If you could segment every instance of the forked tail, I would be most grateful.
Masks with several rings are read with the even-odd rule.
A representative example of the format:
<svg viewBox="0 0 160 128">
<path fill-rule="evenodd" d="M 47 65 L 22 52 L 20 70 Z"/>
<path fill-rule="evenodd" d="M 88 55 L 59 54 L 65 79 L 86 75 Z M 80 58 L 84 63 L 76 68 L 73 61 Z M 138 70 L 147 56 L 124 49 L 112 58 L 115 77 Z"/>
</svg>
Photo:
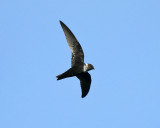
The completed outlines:
<svg viewBox="0 0 160 128">
<path fill-rule="evenodd" d="M 57 77 L 57 80 L 60 80 L 65 78 L 67 77 L 63 74 L 61 74 L 55 77 Z"/>
<path fill-rule="evenodd" d="M 63 73 L 55 77 L 57 77 L 57 80 L 59 80 L 69 77 L 75 76 L 76 75 L 74 70 L 72 69 L 74 68 L 70 68 L 70 69 Z"/>
</svg>

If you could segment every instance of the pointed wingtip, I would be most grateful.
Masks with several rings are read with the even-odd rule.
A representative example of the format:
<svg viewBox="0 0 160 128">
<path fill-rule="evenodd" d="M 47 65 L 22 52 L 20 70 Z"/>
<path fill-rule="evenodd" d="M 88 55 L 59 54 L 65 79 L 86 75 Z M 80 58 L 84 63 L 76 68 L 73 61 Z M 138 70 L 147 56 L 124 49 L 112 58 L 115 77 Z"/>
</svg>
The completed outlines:
<svg viewBox="0 0 160 128">
<path fill-rule="evenodd" d="M 80 97 L 85 98 L 86 95 L 83 95 Z"/>
<path fill-rule="evenodd" d="M 64 24 L 60 19 L 59 21 L 61 25 Z"/>
</svg>

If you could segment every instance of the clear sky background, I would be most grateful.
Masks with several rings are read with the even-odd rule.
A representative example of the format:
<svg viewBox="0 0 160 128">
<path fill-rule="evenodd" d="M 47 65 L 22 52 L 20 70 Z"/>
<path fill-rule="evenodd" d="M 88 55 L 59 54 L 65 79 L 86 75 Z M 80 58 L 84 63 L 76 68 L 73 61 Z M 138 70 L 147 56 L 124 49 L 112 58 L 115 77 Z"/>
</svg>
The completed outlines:
<svg viewBox="0 0 160 128">
<path fill-rule="evenodd" d="M 0 3 L 0 128 L 160 128 L 160 0 L 155 0 L 78 0 L 22 0 L 1 0 Z M 79 80 L 75 77 L 68 79 L 57 81 L 55 76 L 60 74 L 67 70 L 71 65 L 71 53 L 67 44 L 64 34 L 58 20 L 62 20 L 72 31 L 82 45 L 85 55 L 85 62 L 93 64 L 96 70 L 90 71 L 92 78 L 92 82 L 90 91 L 86 98 L 82 99 Z"/>
</svg>

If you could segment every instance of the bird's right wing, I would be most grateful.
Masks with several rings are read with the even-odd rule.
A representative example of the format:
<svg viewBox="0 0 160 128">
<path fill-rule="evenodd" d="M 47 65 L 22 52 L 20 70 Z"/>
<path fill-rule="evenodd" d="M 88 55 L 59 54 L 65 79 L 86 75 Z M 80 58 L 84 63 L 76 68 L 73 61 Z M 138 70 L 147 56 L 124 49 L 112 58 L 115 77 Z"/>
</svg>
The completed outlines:
<svg viewBox="0 0 160 128">
<path fill-rule="evenodd" d="M 82 98 L 84 98 L 88 93 L 90 89 L 91 81 L 91 77 L 89 73 L 87 72 L 82 72 L 84 73 L 79 73 L 81 74 L 77 75 L 77 77 L 80 81 L 82 93 Z"/>
<path fill-rule="evenodd" d="M 60 22 L 60 23 L 64 32 L 66 38 L 70 49 L 72 54 L 72 67 L 77 65 L 85 63 L 84 62 L 84 54 L 81 46 L 76 38 L 69 28 L 61 21 Z"/>
</svg>

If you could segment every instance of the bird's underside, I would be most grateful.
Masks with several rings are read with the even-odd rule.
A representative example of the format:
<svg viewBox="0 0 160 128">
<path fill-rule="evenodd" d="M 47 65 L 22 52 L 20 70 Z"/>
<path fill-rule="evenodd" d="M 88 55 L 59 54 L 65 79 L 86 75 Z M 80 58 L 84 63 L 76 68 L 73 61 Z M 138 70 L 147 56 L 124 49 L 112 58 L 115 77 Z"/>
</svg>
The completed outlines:
<svg viewBox="0 0 160 128">
<path fill-rule="evenodd" d="M 57 76 L 56 76 L 58 81 L 59 80 L 70 77 L 76 76 L 80 81 L 82 93 L 82 98 L 84 98 L 88 93 L 90 89 L 91 82 L 91 78 L 90 74 L 86 71 L 84 71 L 84 54 L 81 46 L 76 38 L 69 28 L 61 21 L 60 22 L 61 26 L 63 30 L 68 44 L 72 54 L 71 67 L 70 69 L 69 69 L 65 72 Z"/>
</svg>

